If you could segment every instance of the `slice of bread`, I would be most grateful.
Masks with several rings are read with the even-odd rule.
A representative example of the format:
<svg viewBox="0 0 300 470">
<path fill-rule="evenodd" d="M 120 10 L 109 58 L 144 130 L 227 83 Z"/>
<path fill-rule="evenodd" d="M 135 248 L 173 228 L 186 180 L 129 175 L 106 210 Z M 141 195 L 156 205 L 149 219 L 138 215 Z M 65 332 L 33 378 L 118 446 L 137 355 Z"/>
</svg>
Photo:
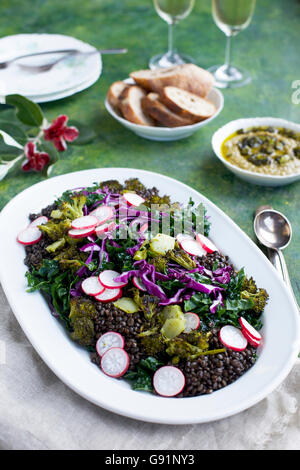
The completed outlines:
<svg viewBox="0 0 300 470">
<path fill-rule="evenodd" d="M 152 92 L 145 96 L 142 100 L 142 107 L 145 112 L 158 122 L 159 125 L 166 127 L 177 127 L 190 125 L 194 123 L 194 120 L 186 119 L 175 113 L 169 109 L 161 102 L 158 94 Z"/>
<path fill-rule="evenodd" d="M 152 118 L 146 114 L 144 112 L 142 108 L 142 99 L 146 96 L 146 92 L 141 87 L 133 85 L 124 89 L 120 97 L 120 105 L 121 111 L 125 119 L 133 123 L 146 126 L 154 126 L 155 124 Z"/>
<path fill-rule="evenodd" d="M 120 111 L 120 97 L 122 93 L 129 85 L 122 81 L 115 81 L 110 87 L 107 94 L 107 99 L 111 106 L 116 109 Z"/>
<path fill-rule="evenodd" d="M 178 114 L 184 118 L 194 120 L 194 122 L 198 122 L 210 118 L 216 112 L 216 108 L 214 104 L 207 100 L 185 90 L 180 89 L 176 87 L 170 86 L 166 86 L 163 90 L 161 97 L 162 102 L 173 111 Z"/>
<path fill-rule="evenodd" d="M 191 92 L 202 97 L 206 97 L 213 85 L 214 79 L 213 75 L 209 72 L 193 64 L 185 64 L 177 66 L 163 69 L 153 70 L 144 70 L 136 71 L 130 74 L 130 77 L 134 79 L 136 83 L 147 90 L 156 92 L 160 94 L 165 86 L 174 86 Z"/>
</svg>

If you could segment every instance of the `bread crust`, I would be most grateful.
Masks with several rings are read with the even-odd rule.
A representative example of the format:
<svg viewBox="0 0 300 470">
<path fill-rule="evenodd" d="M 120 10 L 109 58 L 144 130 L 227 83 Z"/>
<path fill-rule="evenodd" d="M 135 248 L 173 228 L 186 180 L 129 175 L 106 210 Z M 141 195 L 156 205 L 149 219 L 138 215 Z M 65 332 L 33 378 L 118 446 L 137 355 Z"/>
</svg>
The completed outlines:
<svg viewBox="0 0 300 470">
<path fill-rule="evenodd" d="M 134 79 L 136 83 L 147 90 L 159 93 L 160 94 L 165 86 L 174 86 L 185 90 L 195 94 L 201 97 L 206 97 L 209 92 L 213 87 L 214 79 L 213 75 L 209 72 L 193 64 L 185 64 L 155 71 L 145 70 L 135 71 L 130 74 L 130 77 Z"/>
<path fill-rule="evenodd" d="M 180 115 L 176 114 L 169 109 L 161 102 L 158 94 L 152 92 L 145 96 L 142 100 L 142 104 L 143 110 L 159 123 L 165 127 L 178 127 L 190 125 L 196 121 L 181 117 Z"/>
<path fill-rule="evenodd" d="M 152 118 L 146 114 L 144 112 L 142 108 L 142 99 L 146 96 L 146 92 L 141 87 L 133 85 L 124 89 L 120 97 L 120 105 L 121 111 L 125 119 L 136 124 L 147 126 L 154 126 L 154 122 Z"/>
<path fill-rule="evenodd" d="M 198 96 L 185 90 L 180 89 L 176 87 L 169 86 L 164 88 L 161 95 L 161 99 L 164 104 L 173 111 L 181 116 L 186 119 L 190 119 L 197 122 L 210 118 L 216 111 L 214 104 L 204 98 Z"/>
<path fill-rule="evenodd" d="M 130 86 L 131 85 L 129 85 L 122 81 L 115 81 L 110 87 L 107 94 L 107 99 L 111 106 L 116 109 L 120 111 L 120 107 L 121 103 L 120 101 L 121 95 L 124 90 Z"/>
</svg>

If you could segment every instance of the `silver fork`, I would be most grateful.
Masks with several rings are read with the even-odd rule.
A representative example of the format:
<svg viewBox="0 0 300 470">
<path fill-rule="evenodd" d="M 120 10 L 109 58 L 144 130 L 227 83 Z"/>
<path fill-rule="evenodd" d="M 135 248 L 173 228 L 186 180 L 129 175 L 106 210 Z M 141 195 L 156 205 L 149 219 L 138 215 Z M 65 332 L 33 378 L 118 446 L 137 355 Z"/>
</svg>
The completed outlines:
<svg viewBox="0 0 300 470">
<path fill-rule="evenodd" d="M 40 65 L 35 65 L 17 64 L 21 69 L 31 72 L 44 72 L 49 70 L 57 64 L 62 61 L 69 57 L 79 55 L 84 56 L 88 56 L 93 55 L 97 53 L 104 54 L 114 54 L 127 53 L 127 49 L 123 48 L 116 48 L 112 49 L 101 49 L 90 51 L 85 52 L 75 49 L 54 50 L 21 55 L 12 59 L 6 61 L 0 62 L 0 69 L 4 69 L 13 63 L 21 59 L 32 57 L 54 54 L 63 54 L 63 56 L 53 61 L 46 64 Z"/>
</svg>

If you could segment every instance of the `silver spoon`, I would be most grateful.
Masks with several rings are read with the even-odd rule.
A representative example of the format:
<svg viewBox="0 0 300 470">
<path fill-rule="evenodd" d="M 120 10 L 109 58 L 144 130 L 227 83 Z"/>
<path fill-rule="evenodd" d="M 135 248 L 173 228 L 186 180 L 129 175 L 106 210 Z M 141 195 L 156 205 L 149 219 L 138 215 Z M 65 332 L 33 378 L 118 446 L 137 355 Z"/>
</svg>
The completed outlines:
<svg viewBox="0 0 300 470">
<path fill-rule="evenodd" d="M 0 63 L 0 69 L 4 69 L 13 63 L 21 59 L 52 54 L 63 54 L 63 56 L 58 58 L 51 62 L 41 65 L 27 65 L 21 63 L 17 65 L 24 70 L 37 73 L 38 72 L 42 72 L 50 70 L 54 66 L 68 57 L 75 56 L 75 55 L 88 56 L 98 53 L 103 54 L 114 54 L 127 53 L 127 49 L 123 48 L 113 49 L 103 49 L 88 51 L 82 51 L 75 49 L 56 50 L 50 51 L 46 51 L 22 55 L 6 61 Z"/>
<path fill-rule="evenodd" d="M 284 280 L 292 295 L 297 306 L 298 305 L 293 290 L 290 280 L 286 263 L 283 255 L 282 250 L 288 246 L 292 237 L 292 228 L 290 223 L 286 217 L 281 213 L 273 209 L 265 209 L 257 214 L 254 220 L 254 227 L 255 233 L 260 243 L 268 248 L 275 250 L 280 260 Z"/>
<path fill-rule="evenodd" d="M 278 251 L 271 248 L 267 248 L 267 254 L 268 258 L 277 271 L 283 281 L 285 282 L 284 279 L 283 272 L 279 256 Z M 257 208 L 255 212 L 254 217 L 258 215 L 261 212 L 267 209 L 273 210 L 273 207 L 269 205 L 262 205 Z"/>
</svg>

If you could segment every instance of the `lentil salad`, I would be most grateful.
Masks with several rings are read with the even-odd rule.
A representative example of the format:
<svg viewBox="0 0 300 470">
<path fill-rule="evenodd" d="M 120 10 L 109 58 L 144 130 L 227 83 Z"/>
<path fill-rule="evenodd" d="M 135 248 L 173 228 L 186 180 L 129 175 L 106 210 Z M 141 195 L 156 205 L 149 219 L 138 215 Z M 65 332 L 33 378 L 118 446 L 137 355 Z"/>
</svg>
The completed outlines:
<svg viewBox="0 0 300 470">
<path fill-rule="evenodd" d="M 64 193 L 55 203 L 30 217 L 31 224 L 42 216 L 47 218 L 47 223 L 37 226 L 43 235 L 38 241 L 26 245 L 25 262 L 29 269 L 27 275 L 29 291 L 40 290 L 46 298 L 53 314 L 63 321 L 72 338 L 90 351 L 92 361 L 110 376 L 118 377 L 103 367 L 103 359 L 108 350 L 100 357 L 97 348 L 98 341 L 111 332 L 124 337 L 124 347 L 111 347 L 117 355 L 124 349 L 128 358 L 120 376 L 128 380 L 134 390 L 144 390 L 166 396 L 194 396 L 213 392 L 236 380 L 255 363 L 258 338 L 249 337 L 250 330 L 241 329 L 240 319 L 244 318 L 257 332 L 261 327 L 261 315 L 268 297 L 264 289 L 258 289 L 252 278 L 247 278 L 243 269 L 236 272 L 229 259 L 209 244 L 209 221 L 204 206 L 197 207 L 190 201 L 188 212 L 190 217 L 182 237 L 174 232 L 177 220 L 182 213 L 182 207 L 177 203 L 171 203 L 169 196 L 160 196 L 157 188 L 147 189 L 135 178 L 122 185 L 116 181 L 107 181 L 89 188 L 79 188 Z M 168 374 L 175 369 L 183 373 L 185 386 L 172 395 L 159 392 L 159 386 L 155 387 L 155 372 L 164 369 Z M 74 220 L 97 214 L 96 210 L 105 206 L 113 208 L 114 226 L 109 227 L 106 219 L 88 235 L 87 228 L 73 229 Z M 103 300 L 103 292 L 96 295 L 83 291 L 84 280 L 97 277 L 106 272 L 104 284 L 118 283 L 123 287 L 103 286 L 110 296 L 114 290 L 120 289 L 121 294 Z M 230 326 L 247 337 L 246 346 L 236 347 L 221 339 L 221 329 Z M 131 229 L 138 218 L 136 237 L 121 238 L 121 223 Z M 168 236 L 162 233 L 163 220 L 168 209 L 171 217 L 171 229 Z M 124 217 L 119 210 L 124 204 L 131 214 Z M 158 235 L 151 232 L 153 219 L 157 223 Z M 82 230 L 79 237 L 69 236 L 72 230 Z M 112 279 L 106 278 L 109 272 L 118 273 Z M 161 206 L 153 212 L 149 210 L 154 204 Z M 193 323 L 187 324 L 188 313 Z M 199 324 L 194 325 L 195 317 L 199 318 Z M 202 236 L 195 239 L 195 234 Z"/>
</svg>

